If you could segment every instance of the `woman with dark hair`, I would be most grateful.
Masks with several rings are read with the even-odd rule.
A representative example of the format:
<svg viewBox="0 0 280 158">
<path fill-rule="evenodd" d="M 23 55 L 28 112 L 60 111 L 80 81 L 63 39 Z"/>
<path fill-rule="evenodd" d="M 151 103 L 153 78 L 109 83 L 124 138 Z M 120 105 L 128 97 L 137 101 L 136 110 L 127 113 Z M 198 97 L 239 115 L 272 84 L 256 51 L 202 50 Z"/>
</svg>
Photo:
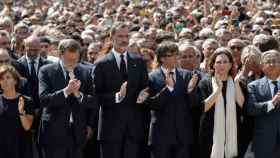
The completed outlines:
<svg viewBox="0 0 280 158">
<path fill-rule="evenodd" d="M 201 158 L 232 158 L 238 156 L 238 143 L 237 139 L 240 122 L 241 109 L 243 105 L 244 101 L 244 97 L 238 82 L 240 77 L 238 75 L 233 81 L 235 71 L 234 60 L 229 49 L 223 47 L 215 50 L 215 51 L 210 58 L 208 66 L 208 70 L 210 74 L 209 78 L 206 77 L 200 81 L 199 86 L 199 90 L 203 112 L 202 114 L 199 134 L 199 138 Z"/>
<path fill-rule="evenodd" d="M 32 125 L 33 119 L 33 104 L 30 98 L 22 95 L 18 92 L 20 77 L 17 71 L 11 66 L 6 65 L 2 65 L 0 68 L 0 85 L 3 92 L 0 96 L 0 123 L 1 127 L 0 134 L 0 158 L 32 158 L 32 139 L 30 129 Z"/>
</svg>

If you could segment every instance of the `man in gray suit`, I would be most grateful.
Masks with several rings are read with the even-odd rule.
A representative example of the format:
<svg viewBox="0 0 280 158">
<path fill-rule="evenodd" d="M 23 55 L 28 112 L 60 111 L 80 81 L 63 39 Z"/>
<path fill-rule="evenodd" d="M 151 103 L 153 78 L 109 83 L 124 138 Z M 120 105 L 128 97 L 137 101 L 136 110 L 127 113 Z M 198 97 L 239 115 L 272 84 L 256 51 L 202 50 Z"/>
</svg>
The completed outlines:
<svg viewBox="0 0 280 158">
<path fill-rule="evenodd" d="M 280 148 L 279 149 L 280 135 L 280 91 L 278 91 L 280 84 L 279 76 L 280 74 L 280 53 L 275 50 L 270 50 L 262 54 L 262 69 L 265 75 L 266 76 L 262 78 L 253 82 L 248 85 L 248 110 L 249 114 L 255 116 L 255 125 L 253 143 L 253 147 L 254 153 L 256 158 L 279 158 L 279 154 Z"/>
</svg>

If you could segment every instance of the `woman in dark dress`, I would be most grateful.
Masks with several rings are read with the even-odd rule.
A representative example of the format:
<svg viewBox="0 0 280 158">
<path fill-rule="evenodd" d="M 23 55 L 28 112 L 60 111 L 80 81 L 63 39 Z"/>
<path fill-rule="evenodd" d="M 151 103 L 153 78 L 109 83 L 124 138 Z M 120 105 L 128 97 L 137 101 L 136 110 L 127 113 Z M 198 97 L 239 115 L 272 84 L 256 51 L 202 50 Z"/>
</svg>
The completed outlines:
<svg viewBox="0 0 280 158">
<path fill-rule="evenodd" d="M 0 85 L 3 92 L 0 96 L 0 124 L 1 128 L 0 133 L 0 158 L 32 158 L 32 142 L 30 130 L 33 120 L 33 107 L 31 99 L 27 97 L 23 96 L 17 92 L 18 89 L 20 77 L 18 73 L 12 66 L 2 65 L 0 68 Z"/>
<path fill-rule="evenodd" d="M 238 82 L 240 77 L 238 75 L 233 81 L 234 73 L 234 61 L 232 56 L 230 52 L 227 48 L 222 47 L 217 49 L 211 57 L 208 66 L 208 70 L 210 74 L 210 77 L 206 77 L 201 80 L 199 84 L 199 93 L 200 93 L 203 112 L 201 118 L 201 122 L 199 134 L 199 138 L 200 150 L 201 158 L 232 158 L 238 156 L 238 130 L 240 123 L 241 109 L 243 105 L 244 101 L 244 97 Z"/>
</svg>

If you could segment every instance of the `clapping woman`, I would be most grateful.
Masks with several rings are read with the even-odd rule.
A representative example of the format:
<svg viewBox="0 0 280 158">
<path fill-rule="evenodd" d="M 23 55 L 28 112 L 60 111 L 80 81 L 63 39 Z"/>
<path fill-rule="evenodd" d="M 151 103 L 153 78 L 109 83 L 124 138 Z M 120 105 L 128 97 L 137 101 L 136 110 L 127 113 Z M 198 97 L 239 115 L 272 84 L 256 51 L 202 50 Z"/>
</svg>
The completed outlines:
<svg viewBox="0 0 280 158">
<path fill-rule="evenodd" d="M 237 135 L 240 124 L 241 109 L 243 105 L 244 101 L 244 97 L 239 84 L 239 75 L 234 80 L 234 61 L 229 49 L 223 47 L 215 50 L 214 54 L 210 58 L 208 66 L 208 70 L 211 76 L 200 81 L 199 86 L 199 91 L 200 93 L 203 112 L 201 119 L 201 123 L 200 127 L 199 138 L 201 158 L 233 158 L 238 156 L 238 140 Z"/>
<path fill-rule="evenodd" d="M 33 120 L 33 105 L 31 99 L 18 93 L 18 89 L 20 77 L 17 71 L 11 66 L 5 65 L 0 65 L 0 86 L 3 92 L 0 96 L 0 124 L 1 128 L 0 133 L 0 158 L 32 158 L 32 142 L 30 130 Z"/>
</svg>

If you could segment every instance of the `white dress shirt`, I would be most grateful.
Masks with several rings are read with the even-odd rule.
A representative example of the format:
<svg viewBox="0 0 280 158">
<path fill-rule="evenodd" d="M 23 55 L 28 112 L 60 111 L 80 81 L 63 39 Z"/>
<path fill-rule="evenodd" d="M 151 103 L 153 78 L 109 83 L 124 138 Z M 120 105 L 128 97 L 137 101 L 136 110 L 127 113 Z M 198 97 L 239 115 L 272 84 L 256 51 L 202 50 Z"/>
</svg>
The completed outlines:
<svg viewBox="0 0 280 158">
<path fill-rule="evenodd" d="M 112 51 L 117 63 L 119 69 L 120 69 L 121 57 L 121 53 L 117 52 L 113 47 Z M 126 69 L 127 67 L 127 52 L 125 52 L 124 54 L 123 52 L 124 58 L 124 60 L 126 64 Z"/>
</svg>

